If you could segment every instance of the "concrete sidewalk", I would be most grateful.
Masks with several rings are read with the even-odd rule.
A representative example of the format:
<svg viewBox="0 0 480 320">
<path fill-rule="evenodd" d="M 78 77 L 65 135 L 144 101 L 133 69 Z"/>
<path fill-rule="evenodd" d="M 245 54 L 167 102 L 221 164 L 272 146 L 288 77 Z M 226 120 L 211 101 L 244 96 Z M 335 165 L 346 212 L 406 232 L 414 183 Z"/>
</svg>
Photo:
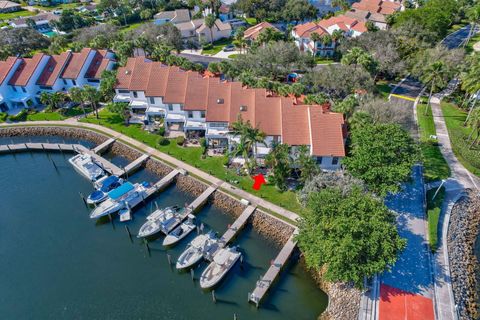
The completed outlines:
<svg viewBox="0 0 480 320">
<path fill-rule="evenodd" d="M 0 124 L 0 128 L 12 126 L 69 126 L 93 130 L 107 135 L 136 148 L 144 153 L 149 154 L 159 160 L 167 163 L 173 167 L 183 169 L 193 175 L 198 177 L 208 183 L 217 185 L 221 189 L 240 198 L 246 199 L 254 205 L 271 211 L 291 221 L 295 222 L 300 218 L 299 215 L 267 201 L 263 199 L 238 188 L 203 171 L 158 150 L 150 147 L 136 140 L 111 129 L 95 124 L 79 122 L 75 119 L 71 118 L 64 121 L 46 121 L 26 122 L 9 124 L 5 123 Z"/>
</svg>

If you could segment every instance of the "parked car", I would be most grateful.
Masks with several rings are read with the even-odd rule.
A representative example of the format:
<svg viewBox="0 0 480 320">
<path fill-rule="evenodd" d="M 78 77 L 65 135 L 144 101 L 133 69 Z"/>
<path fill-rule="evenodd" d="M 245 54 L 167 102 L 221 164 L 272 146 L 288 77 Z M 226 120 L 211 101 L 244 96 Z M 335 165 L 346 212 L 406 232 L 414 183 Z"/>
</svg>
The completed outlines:
<svg viewBox="0 0 480 320">
<path fill-rule="evenodd" d="M 223 49 L 223 51 L 228 52 L 235 51 L 235 46 L 232 44 L 230 44 L 226 46 Z"/>
</svg>

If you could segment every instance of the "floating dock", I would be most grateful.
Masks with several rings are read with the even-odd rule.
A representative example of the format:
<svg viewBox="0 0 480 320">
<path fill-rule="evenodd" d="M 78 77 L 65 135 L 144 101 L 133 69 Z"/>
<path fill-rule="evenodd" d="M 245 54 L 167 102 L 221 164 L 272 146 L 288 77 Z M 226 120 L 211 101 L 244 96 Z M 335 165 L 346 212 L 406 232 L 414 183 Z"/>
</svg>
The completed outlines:
<svg viewBox="0 0 480 320">
<path fill-rule="evenodd" d="M 222 248 L 226 246 L 238 233 L 243 227 L 256 209 L 256 206 L 250 205 L 249 205 L 235 221 L 227 230 L 221 237 L 219 240 L 219 244 Z"/>
<path fill-rule="evenodd" d="M 107 140 L 93 149 L 92 151 L 97 154 L 101 154 L 102 153 L 110 147 L 116 140 L 117 139 L 111 138 Z"/>
<path fill-rule="evenodd" d="M 263 277 L 257 282 L 253 293 L 249 294 L 249 301 L 255 303 L 258 307 L 260 302 L 264 297 L 270 288 L 273 283 L 279 275 L 283 266 L 284 266 L 295 249 L 296 245 L 294 238 L 298 231 L 295 230 L 277 256 L 274 260 L 269 268 Z"/>
</svg>

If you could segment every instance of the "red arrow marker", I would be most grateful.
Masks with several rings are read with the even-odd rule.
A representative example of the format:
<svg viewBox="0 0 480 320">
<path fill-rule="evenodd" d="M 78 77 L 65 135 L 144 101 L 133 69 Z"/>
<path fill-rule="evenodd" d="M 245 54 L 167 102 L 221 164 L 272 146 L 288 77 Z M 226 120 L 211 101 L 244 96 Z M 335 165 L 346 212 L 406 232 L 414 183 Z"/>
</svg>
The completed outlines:
<svg viewBox="0 0 480 320">
<path fill-rule="evenodd" d="M 257 175 L 252 178 L 254 179 L 254 183 L 252 187 L 255 190 L 260 190 L 262 184 L 266 184 L 266 181 L 262 173 Z"/>
</svg>

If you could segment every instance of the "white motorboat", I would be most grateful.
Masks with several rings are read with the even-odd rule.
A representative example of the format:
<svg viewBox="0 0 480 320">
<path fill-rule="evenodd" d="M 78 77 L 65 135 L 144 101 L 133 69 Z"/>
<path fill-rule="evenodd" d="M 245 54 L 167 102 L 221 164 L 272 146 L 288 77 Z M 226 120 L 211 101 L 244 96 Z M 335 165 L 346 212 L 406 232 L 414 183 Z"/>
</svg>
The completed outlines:
<svg viewBox="0 0 480 320">
<path fill-rule="evenodd" d="M 129 182 L 126 182 L 119 187 L 113 190 L 108 193 L 108 199 L 103 202 L 92 211 L 89 218 L 95 219 L 109 214 L 114 213 L 128 206 L 134 206 L 144 199 L 146 196 L 146 188 L 145 183 L 141 184 L 133 184 Z"/>
<path fill-rule="evenodd" d="M 105 176 L 95 182 L 95 186 L 97 190 L 93 192 L 88 196 L 87 201 L 88 204 L 97 204 L 107 199 L 108 197 L 108 192 L 112 191 L 122 185 L 124 181 L 120 178 L 116 176 L 112 175 L 113 176 Z"/>
<path fill-rule="evenodd" d="M 190 214 L 188 216 L 188 220 L 183 222 L 175 228 L 169 233 L 168 233 L 163 242 L 164 247 L 165 246 L 170 246 L 175 244 L 184 238 L 194 230 L 195 230 L 196 226 L 194 222 L 195 218 L 196 217 Z"/>
<path fill-rule="evenodd" d="M 201 234 L 194 238 L 187 247 L 187 248 L 179 257 L 176 264 L 176 268 L 180 270 L 188 268 L 194 265 L 200 261 L 203 257 L 207 255 L 212 254 L 218 249 L 218 241 L 213 233 L 207 234 Z"/>
<path fill-rule="evenodd" d="M 89 180 L 94 182 L 105 176 L 105 172 L 103 168 L 98 164 L 94 160 L 90 155 L 86 154 L 78 154 L 68 160 L 77 171 Z"/>
<path fill-rule="evenodd" d="M 232 248 L 227 247 L 219 250 L 215 255 L 213 260 L 203 272 L 200 278 L 200 284 L 201 288 L 206 289 L 211 288 L 220 282 L 220 281 L 233 266 L 240 257 L 241 253 L 236 250 L 233 246 Z"/>
<path fill-rule="evenodd" d="M 177 225 L 181 222 L 181 218 L 179 216 L 180 208 L 176 206 L 173 206 L 162 209 L 158 209 L 148 216 L 147 217 L 147 221 L 143 224 L 139 230 L 137 237 L 139 238 L 146 237 L 153 235 L 161 231 L 166 234 Z"/>
</svg>

